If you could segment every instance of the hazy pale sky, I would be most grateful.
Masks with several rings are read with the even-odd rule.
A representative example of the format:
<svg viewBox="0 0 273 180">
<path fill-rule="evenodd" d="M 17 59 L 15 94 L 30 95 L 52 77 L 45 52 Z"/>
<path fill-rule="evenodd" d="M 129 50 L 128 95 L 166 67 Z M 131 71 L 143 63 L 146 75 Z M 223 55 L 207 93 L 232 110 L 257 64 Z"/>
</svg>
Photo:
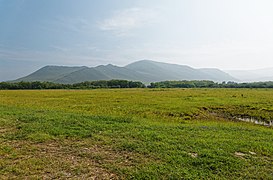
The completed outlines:
<svg viewBox="0 0 273 180">
<path fill-rule="evenodd" d="M 268 0 L 0 0 L 0 81 L 17 78 L 32 72 L 45 65 L 78 65 L 93 66 L 111 63 L 117 65 L 125 65 L 131 62 L 144 59 L 187 65 L 194 67 L 214 67 L 222 69 L 254 69 L 268 67 L 273 67 L 273 0 Z"/>
</svg>

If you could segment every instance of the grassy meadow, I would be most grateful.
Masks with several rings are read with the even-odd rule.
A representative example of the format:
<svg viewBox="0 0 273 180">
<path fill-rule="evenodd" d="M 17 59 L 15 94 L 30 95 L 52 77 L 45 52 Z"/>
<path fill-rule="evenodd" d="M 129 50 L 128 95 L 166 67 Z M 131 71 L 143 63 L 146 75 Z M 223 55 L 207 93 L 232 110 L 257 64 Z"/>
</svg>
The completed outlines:
<svg viewBox="0 0 273 180">
<path fill-rule="evenodd" d="M 0 179 L 87 179 L 91 178 L 104 179 L 273 179 L 273 128 L 256 124 L 238 121 L 237 118 L 253 118 L 267 122 L 273 119 L 273 89 L 98 89 L 94 90 L 8 90 L 0 91 Z"/>
</svg>

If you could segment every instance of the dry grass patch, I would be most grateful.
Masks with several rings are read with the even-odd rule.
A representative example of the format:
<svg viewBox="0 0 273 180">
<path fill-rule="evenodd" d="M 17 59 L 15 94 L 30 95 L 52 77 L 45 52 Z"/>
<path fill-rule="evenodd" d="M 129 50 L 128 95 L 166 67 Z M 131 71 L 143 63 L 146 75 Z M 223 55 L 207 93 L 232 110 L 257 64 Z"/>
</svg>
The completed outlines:
<svg viewBox="0 0 273 180">
<path fill-rule="evenodd" d="M 69 139 L 71 140 L 54 141 L 39 143 L 35 143 L 27 141 L 9 141 L 1 142 L 1 146 L 0 179 L 19 178 L 65 179 L 119 179 L 119 175 L 114 171 L 118 168 L 125 169 L 135 167 L 136 159 L 143 160 L 143 158 L 138 155 L 131 152 L 130 153 L 113 151 L 110 147 L 104 147 L 87 140 L 83 140 Z"/>
</svg>

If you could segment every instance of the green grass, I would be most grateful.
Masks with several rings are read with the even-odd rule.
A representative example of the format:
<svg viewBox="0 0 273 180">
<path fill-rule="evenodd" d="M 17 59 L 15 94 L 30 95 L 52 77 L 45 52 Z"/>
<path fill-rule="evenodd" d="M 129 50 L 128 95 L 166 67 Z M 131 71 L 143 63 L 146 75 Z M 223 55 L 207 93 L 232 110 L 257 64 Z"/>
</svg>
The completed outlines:
<svg viewBox="0 0 273 180">
<path fill-rule="evenodd" d="M 232 117 L 253 117 L 267 121 L 273 119 L 273 90 L 263 89 L 139 89 L 111 90 L 57 90 L 25 91 L 0 91 L 0 179 L 49 178 L 65 179 L 70 178 L 80 178 L 87 179 L 93 177 L 101 179 L 206 179 L 273 179 L 273 128 L 236 121 Z"/>
</svg>

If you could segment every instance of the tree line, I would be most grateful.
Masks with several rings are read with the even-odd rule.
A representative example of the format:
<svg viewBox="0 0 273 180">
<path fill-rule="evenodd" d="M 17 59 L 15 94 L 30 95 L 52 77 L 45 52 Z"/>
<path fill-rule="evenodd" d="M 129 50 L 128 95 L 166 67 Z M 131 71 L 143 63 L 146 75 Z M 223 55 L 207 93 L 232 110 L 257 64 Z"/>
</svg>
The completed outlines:
<svg viewBox="0 0 273 180">
<path fill-rule="evenodd" d="M 101 80 L 97 81 L 88 81 L 79 83 L 71 84 L 62 84 L 50 82 L 39 82 L 41 81 L 27 82 L 22 81 L 20 82 L 1 82 L 0 85 L 0 89 L 86 89 L 107 88 L 142 88 L 146 87 L 143 83 L 135 81 L 119 80 L 107 80 L 109 81 L 104 80 Z"/>
<path fill-rule="evenodd" d="M 188 81 L 184 80 L 186 81 L 165 81 L 152 83 L 147 87 L 152 88 L 273 88 L 273 81 L 263 82 L 256 82 L 244 83 L 230 82 L 232 81 L 219 83 L 215 82 L 206 80 L 196 80 Z"/>
<path fill-rule="evenodd" d="M 39 82 L 41 81 L 27 82 L 22 81 L 20 82 L 0 82 L 0 89 L 58 89 L 86 89 L 109 88 L 164 88 L 273 88 L 273 81 L 263 82 L 240 83 L 234 82 L 225 82 L 219 83 L 211 81 L 206 80 L 178 81 L 170 81 L 154 82 L 147 86 L 141 82 L 136 81 L 120 80 L 100 80 L 98 81 L 88 81 L 79 83 L 71 84 L 62 84 L 50 82 Z"/>
</svg>

